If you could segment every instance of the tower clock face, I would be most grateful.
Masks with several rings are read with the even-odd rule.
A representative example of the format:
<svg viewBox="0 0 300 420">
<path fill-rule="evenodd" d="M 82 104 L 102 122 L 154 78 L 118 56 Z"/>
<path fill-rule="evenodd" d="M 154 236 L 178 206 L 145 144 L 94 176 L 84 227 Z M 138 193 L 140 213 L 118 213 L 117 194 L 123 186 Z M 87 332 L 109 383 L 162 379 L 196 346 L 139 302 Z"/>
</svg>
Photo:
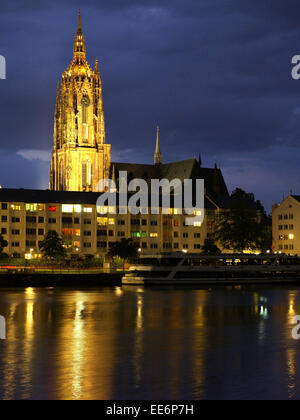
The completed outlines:
<svg viewBox="0 0 300 420">
<path fill-rule="evenodd" d="M 87 106 L 87 108 L 90 104 L 90 100 L 88 95 L 84 95 L 82 98 L 82 102 L 81 100 L 82 105 Z"/>
</svg>

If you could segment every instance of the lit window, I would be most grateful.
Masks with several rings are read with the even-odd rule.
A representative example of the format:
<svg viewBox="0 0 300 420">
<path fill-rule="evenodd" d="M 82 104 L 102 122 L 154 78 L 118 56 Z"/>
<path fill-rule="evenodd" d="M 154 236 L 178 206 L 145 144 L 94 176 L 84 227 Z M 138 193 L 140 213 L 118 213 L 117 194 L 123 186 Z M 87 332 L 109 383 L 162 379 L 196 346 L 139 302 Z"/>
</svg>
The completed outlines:
<svg viewBox="0 0 300 420">
<path fill-rule="evenodd" d="M 294 239 L 294 234 L 289 234 L 289 239 L 292 240 Z"/>
<path fill-rule="evenodd" d="M 97 206 L 97 213 L 100 214 L 104 215 L 107 214 L 109 209 L 108 206 Z"/>
<path fill-rule="evenodd" d="M 111 225 L 115 225 L 115 220 L 113 218 L 109 218 L 108 220 L 108 224 Z"/>
<path fill-rule="evenodd" d="M 77 213 L 81 213 L 82 211 L 82 206 L 80 205 L 74 205 L 74 212 Z"/>
<path fill-rule="evenodd" d="M 73 211 L 73 205 L 69 205 L 63 204 L 62 207 L 62 212 L 65 213 L 72 213 Z"/>
<path fill-rule="evenodd" d="M 57 207 L 55 206 L 49 206 L 48 209 L 49 212 L 56 212 L 57 211 Z"/>
<path fill-rule="evenodd" d="M 88 207 L 84 207 L 83 210 L 84 213 L 92 213 L 92 208 Z"/>
<path fill-rule="evenodd" d="M 20 211 L 21 209 L 21 205 L 18 205 L 12 204 L 11 207 L 12 210 L 16 211 Z"/>
<path fill-rule="evenodd" d="M 131 237 L 134 238 L 140 238 L 141 236 L 140 232 L 131 232 Z"/>
<path fill-rule="evenodd" d="M 97 220 L 98 225 L 103 226 L 107 226 L 108 222 L 108 218 L 104 217 L 98 217 Z"/>
<path fill-rule="evenodd" d="M 150 233 L 150 238 L 157 238 L 158 237 L 158 233 Z"/>
<path fill-rule="evenodd" d="M 74 236 L 79 237 L 80 237 L 80 229 L 75 229 L 74 232 Z"/>
</svg>

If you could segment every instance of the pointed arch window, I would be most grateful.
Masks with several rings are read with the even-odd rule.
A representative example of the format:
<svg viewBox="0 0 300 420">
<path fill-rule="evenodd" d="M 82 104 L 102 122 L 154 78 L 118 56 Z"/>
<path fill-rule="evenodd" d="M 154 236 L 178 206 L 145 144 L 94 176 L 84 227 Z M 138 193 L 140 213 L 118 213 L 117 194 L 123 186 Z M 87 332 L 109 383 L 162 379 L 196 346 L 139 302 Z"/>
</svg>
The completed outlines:
<svg viewBox="0 0 300 420">
<path fill-rule="evenodd" d="M 59 164 L 59 174 L 58 178 L 59 182 L 59 190 L 64 190 L 64 183 L 63 172 L 64 168 L 63 164 L 63 160 L 61 160 Z"/>
<path fill-rule="evenodd" d="M 86 189 L 91 186 L 92 170 L 92 165 L 89 159 L 86 160 L 82 162 L 82 183 L 83 189 Z"/>
<path fill-rule="evenodd" d="M 88 109 L 90 105 L 90 100 L 88 95 L 86 94 L 84 94 L 81 101 L 82 105 L 82 118 L 83 136 L 83 141 L 87 141 L 88 139 Z"/>
</svg>

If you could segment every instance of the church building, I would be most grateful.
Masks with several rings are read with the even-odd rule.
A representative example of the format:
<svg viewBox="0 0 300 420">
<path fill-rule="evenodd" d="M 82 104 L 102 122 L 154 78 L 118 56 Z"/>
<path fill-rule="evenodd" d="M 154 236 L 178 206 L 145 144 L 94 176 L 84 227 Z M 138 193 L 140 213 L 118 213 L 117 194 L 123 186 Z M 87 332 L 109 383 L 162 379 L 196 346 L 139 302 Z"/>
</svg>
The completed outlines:
<svg viewBox="0 0 300 420">
<path fill-rule="evenodd" d="M 40 255 L 39 245 L 48 230 L 55 230 L 60 234 L 70 255 L 84 255 L 105 256 L 113 243 L 123 238 L 131 238 L 138 244 L 141 253 L 184 252 L 200 252 L 206 238 L 213 231 L 216 218 L 220 209 L 226 208 L 230 198 L 221 170 L 216 166 L 212 168 L 203 168 L 201 157 L 167 163 L 161 153 L 161 136 L 158 128 L 153 143 L 154 158 L 151 164 L 111 162 L 111 145 L 106 143 L 105 123 L 102 94 L 102 83 L 97 59 L 93 71 L 86 60 L 86 45 L 82 29 L 81 16 L 79 11 L 78 29 L 75 36 L 72 62 L 66 71 L 62 74 L 61 83 L 58 84 L 54 118 L 54 139 L 49 178 L 49 190 L 0 189 L 0 233 L 9 244 L 3 251 L 10 255 L 35 257 Z M 129 181 L 135 178 L 144 179 L 149 185 L 152 179 L 183 180 L 203 179 L 205 187 L 205 217 L 203 223 L 196 223 L 191 226 L 185 223 L 186 215 L 179 212 L 173 206 L 168 213 L 131 215 L 113 214 L 105 214 L 97 205 L 97 200 L 103 191 L 101 183 L 102 179 L 113 179 L 118 185 L 119 173 L 127 171 Z"/>
</svg>

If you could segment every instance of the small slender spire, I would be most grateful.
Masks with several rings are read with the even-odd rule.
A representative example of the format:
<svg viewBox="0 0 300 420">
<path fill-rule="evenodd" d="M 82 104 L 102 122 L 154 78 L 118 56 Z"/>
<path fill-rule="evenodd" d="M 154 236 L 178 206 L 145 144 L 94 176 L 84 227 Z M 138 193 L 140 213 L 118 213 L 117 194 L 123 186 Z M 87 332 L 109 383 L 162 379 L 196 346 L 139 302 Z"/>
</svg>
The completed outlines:
<svg viewBox="0 0 300 420">
<path fill-rule="evenodd" d="M 162 155 L 160 149 L 160 136 L 159 125 L 157 128 L 156 143 L 156 145 L 154 157 L 154 164 L 156 165 L 160 165 L 162 162 Z"/>
<path fill-rule="evenodd" d="M 81 14 L 81 10 L 79 7 L 78 20 L 78 30 L 82 30 Z"/>
<path fill-rule="evenodd" d="M 99 69 L 98 60 L 97 58 L 95 61 L 95 66 L 94 71 L 95 73 L 99 73 Z"/>
<path fill-rule="evenodd" d="M 200 153 L 199 152 L 198 162 L 201 168 L 202 164 L 202 158 Z"/>
<path fill-rule="evenodd" d="M 110 187 L 110 192 L 117 192 L 116 180 L 115 165 L 113 165 L 112 170 L 112 176 L 111 181 L 112 179 L 112 185 Z"/>
<path fill-rule="evenodd" d="M 81 9 L 79 9 L 78 22 L 78 26 L 74 42 L 74 58 L 77 57 L 85 58 L 86 49 L 85 48 L 85 40 L 83 34 L 82 28 L 81 13 Z"/>
</svg>

